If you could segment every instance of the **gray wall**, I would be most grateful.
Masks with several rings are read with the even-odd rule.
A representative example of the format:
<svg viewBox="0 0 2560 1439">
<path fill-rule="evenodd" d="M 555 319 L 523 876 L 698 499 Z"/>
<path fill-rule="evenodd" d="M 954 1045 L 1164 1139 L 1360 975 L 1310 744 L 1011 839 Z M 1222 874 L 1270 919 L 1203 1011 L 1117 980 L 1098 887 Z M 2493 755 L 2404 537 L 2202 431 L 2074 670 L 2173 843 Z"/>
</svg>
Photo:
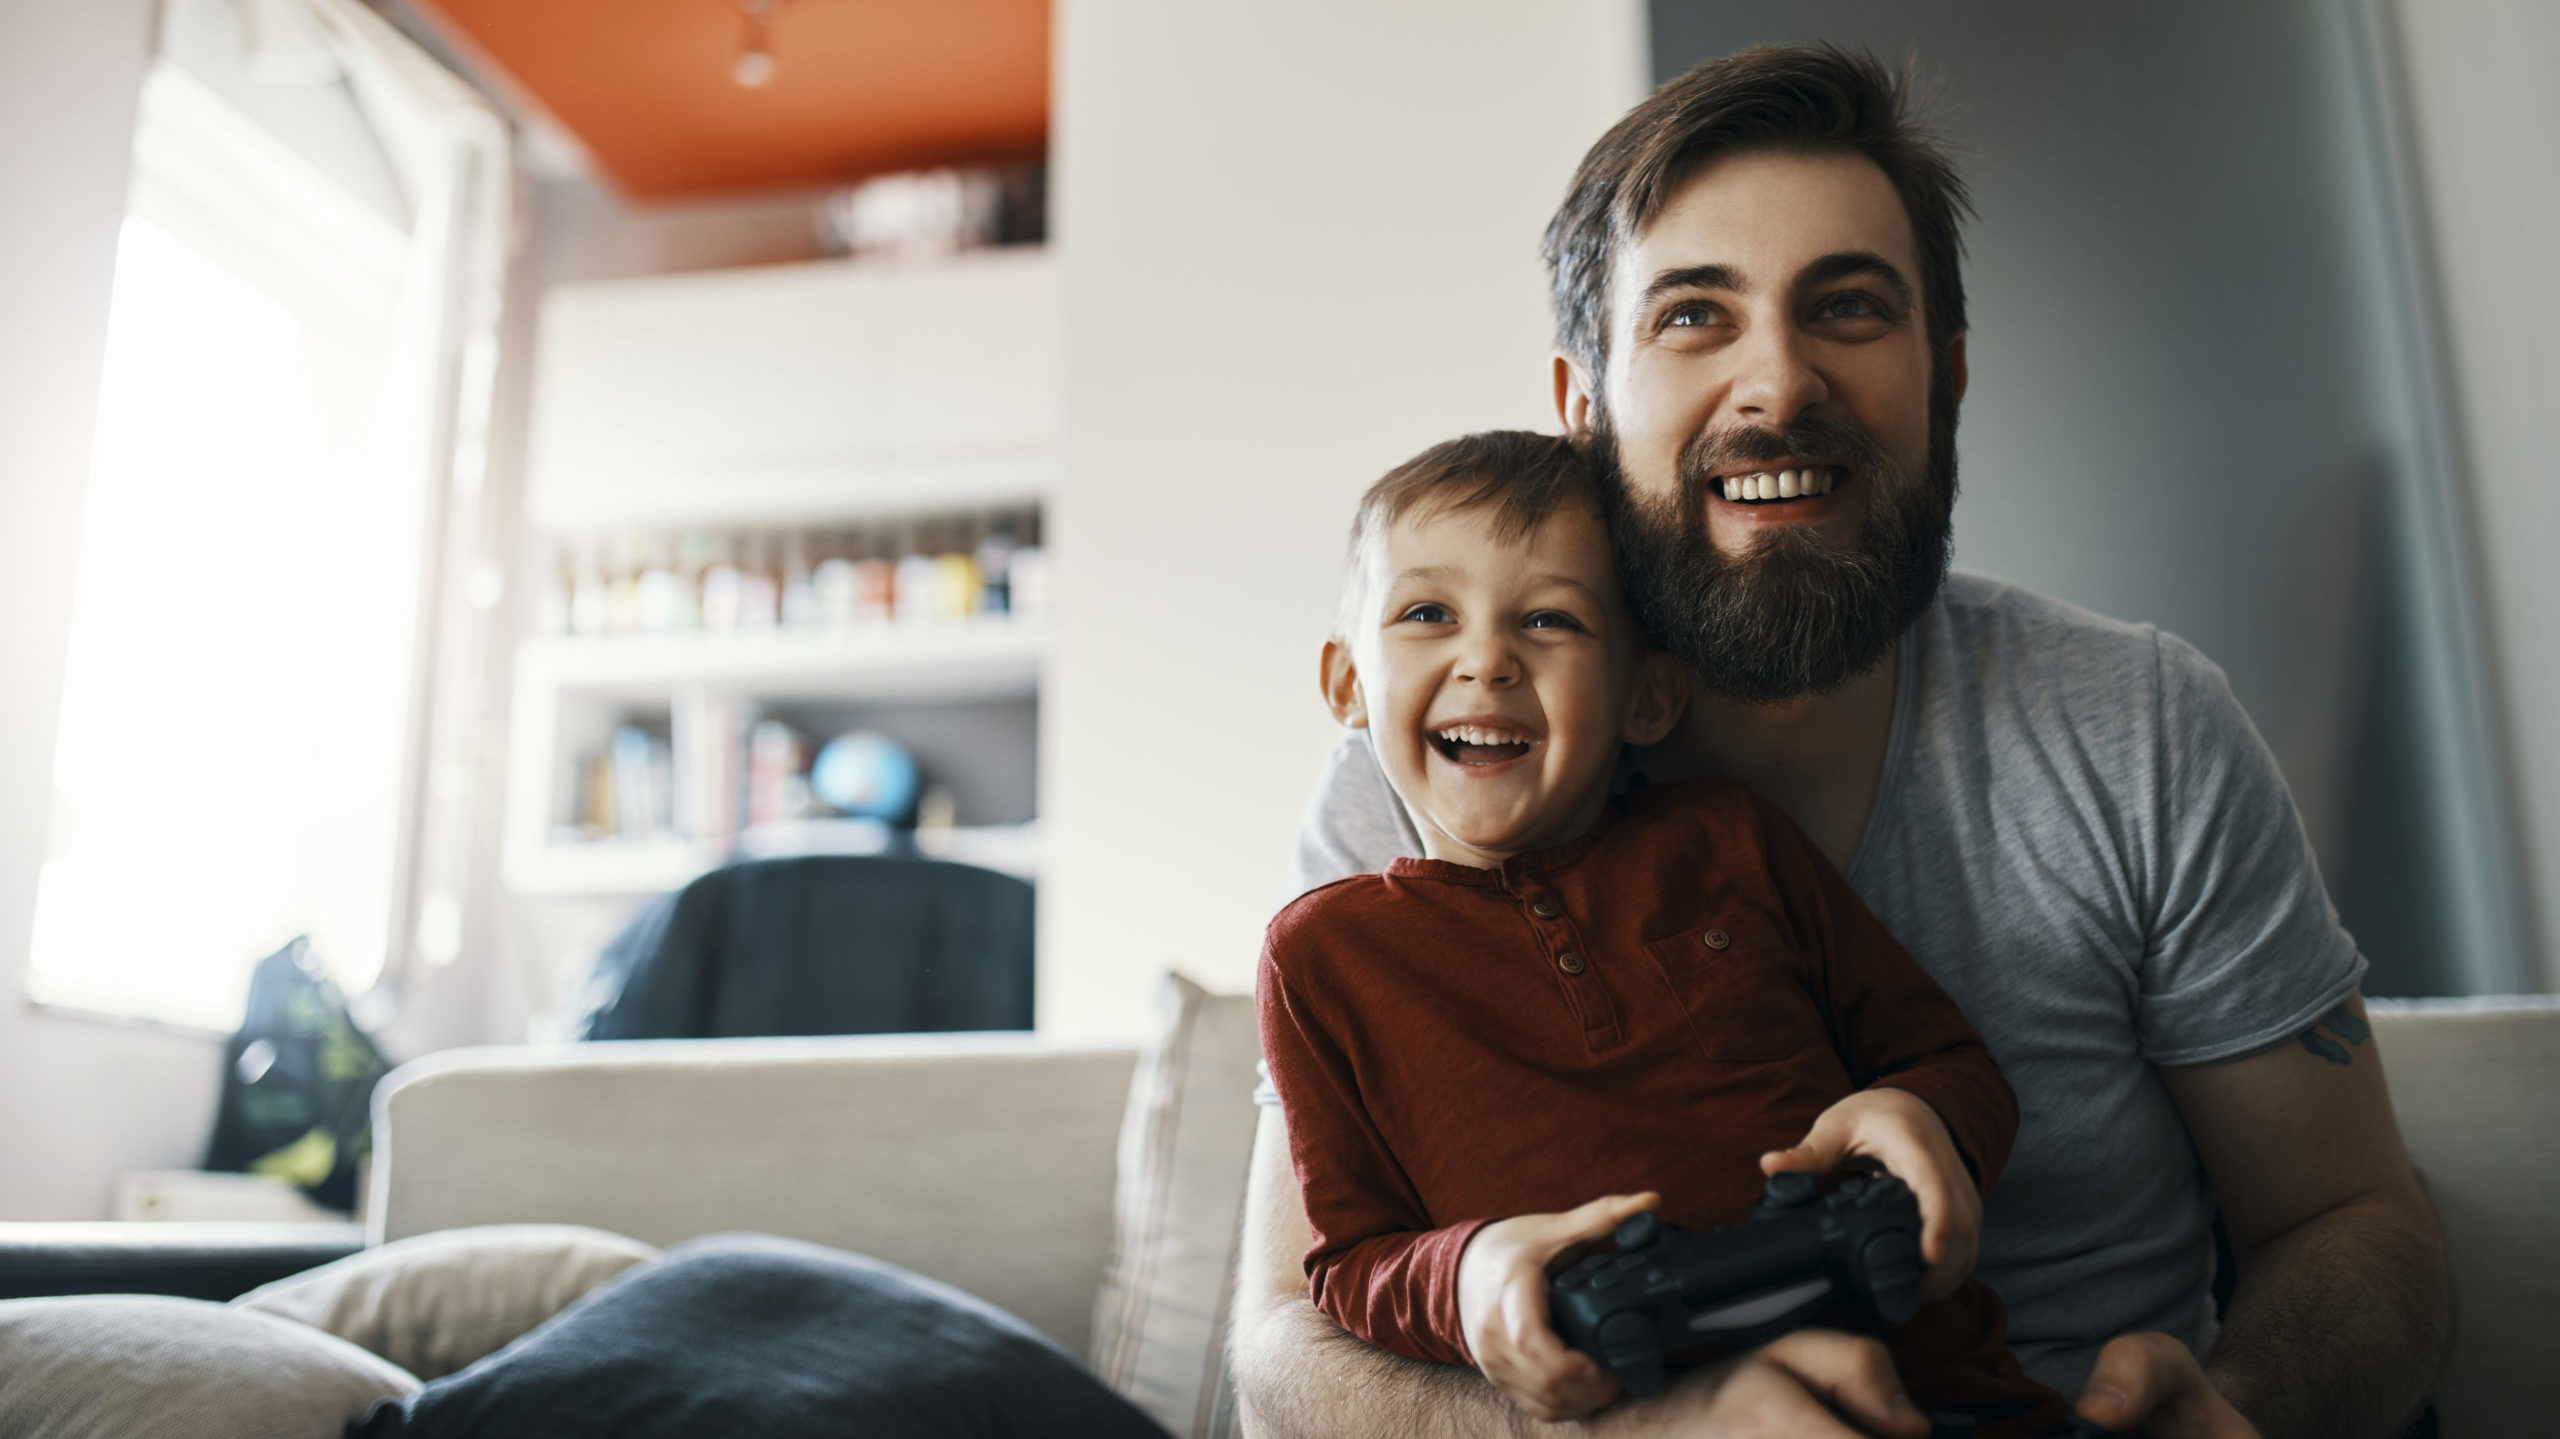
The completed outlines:
<svg viewBox="0 0 2560 1439">
<path fill-rule="evenodd" d="M 1751 43 L 1829 39 L 1920 62 L 1938 127 L 1958 143 L 1981 218 L 1968 233 L 1972 384 L 1962 421 L 1957 561 L 2118 617 L 2159 622 L 2220 662 L 2293 783 L 2340 911 L 2372 960 L 2374 994 L 2460 993 L 2516 988 L 2526 972 L 2488 735 L 2480 728 L 2459 514 L 2444 473 L 2417 266 L 2397 230 L 2389 66 L 2363 10 L 2349 0 L 2166 0 L 2136 7 L 1908 0 L 1656 0 L 1650 11 L 1656 79 Z"/>
</svg>

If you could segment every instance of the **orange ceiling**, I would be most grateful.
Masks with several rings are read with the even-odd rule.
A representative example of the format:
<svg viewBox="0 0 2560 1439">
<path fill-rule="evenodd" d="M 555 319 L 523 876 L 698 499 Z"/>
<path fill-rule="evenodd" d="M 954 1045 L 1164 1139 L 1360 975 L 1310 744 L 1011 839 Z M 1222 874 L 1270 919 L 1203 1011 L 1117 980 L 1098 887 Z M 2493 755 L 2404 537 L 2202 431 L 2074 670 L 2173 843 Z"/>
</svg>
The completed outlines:
<svg viewBox="0 0 2560 1439">
<path fill-rule="evenodd" d="M 731 77 L 747 31 L 741 0 L 412 0 L 418 11 L 461 49 L 500 70 L 580 140 L 613 183 L 630 199 L 653 201 L 821 186 L 897 170 L 955 162 L 1031 158 L 1044 153 L 1048 126 L 1050 14 L 1049 0 L 778 0 L 768 28 L 774 75 L 762 88 L 744 88 Z"/>
</svg>

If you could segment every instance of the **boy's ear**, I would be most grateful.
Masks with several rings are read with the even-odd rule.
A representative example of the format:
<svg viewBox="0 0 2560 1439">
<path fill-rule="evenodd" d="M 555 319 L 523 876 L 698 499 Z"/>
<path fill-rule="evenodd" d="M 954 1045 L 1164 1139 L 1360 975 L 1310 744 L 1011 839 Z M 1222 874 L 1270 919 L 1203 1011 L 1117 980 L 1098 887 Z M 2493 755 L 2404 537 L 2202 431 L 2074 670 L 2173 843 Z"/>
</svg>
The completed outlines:
<svg viewBox="0 0 2560 1439">
<path fill-rule="evenodd" d="M 1338 639 L 1328 639 L 1323 646 L 1320 662 L 1320 686 L 1328 707 L 1338 722 L 1347 728 L 1368 728 L 1369 720 L 1350 646 Z"/>
<path fill-rule="evenodd" d="M 1653 649 L 1639 660 L 1629 717 L 1621 735 L 1625 743 L 1641 747 L 1659 743 L 1675 728 L 1684 713 L 1692 692 L 1691 678 L 1686 666 L 1668 652 Z"/>
</svg>

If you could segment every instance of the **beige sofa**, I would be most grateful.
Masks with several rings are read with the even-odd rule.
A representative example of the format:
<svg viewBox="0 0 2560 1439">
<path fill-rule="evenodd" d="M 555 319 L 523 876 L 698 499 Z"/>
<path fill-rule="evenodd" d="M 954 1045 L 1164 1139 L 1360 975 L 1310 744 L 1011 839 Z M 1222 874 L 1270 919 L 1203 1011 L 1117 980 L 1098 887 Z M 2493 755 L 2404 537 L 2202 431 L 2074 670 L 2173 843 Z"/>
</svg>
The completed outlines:
<svg viewBox="0 0 2560 1439">
<path fill-rule="evenodd" d="M 955 1284 L 1010 1309 L 1091 1361 L 1098 1372 L 1186 1439 L 1222 1439 L 1237 1427 L 1221 1356 L 1253 1110 L 1253 1026 L 1249 1002 L 1171 982 L 1167 1035 L 1149 1050 L 1057 1044 L 1021 1034 L 645 1043 L 456 1051 L 403 1067 L 377 1095 L 374 1244 L 487 1225 L 580 1224 L 660 1245 L 706 1233 L 750 1229 L 866 1252 Z M 2443 1435 L 2456 1439 L 2542 1439 L 2560 1424 L 2560 1090 L 2560 999 L 2375 1004 L 2374 1018 L 2408 1144 L 2443 1213 L 2455 1262 L 2461 1332 L 2438 1396 Z M 309 1387 L 264 1356 L 251 1371 L 214 1362 L 193 1326 L 116 1371 L 134 1379 L 138 1409 L 166 1413 L 174 1388 L 141 1372 L 184 1358 L 229 1393 L 247 1372 Z M 302 1350 L 312 1370 L 363 1399 L 416 1383 L 361 1370 L 374 1358 L 312 1330 Z M 289 1338 L 293 1326 L 205 1306 L 178 1319 L 219 1328 L 233 1344 Z M 200 1424 L 161 1431 L 113 1424 L 34 1429 L 51 1435 L 212 1433 Z M 10 1413 L 8 1366 L 0 1366 L 0 1417 Z M 128 1333 L 126 1318 L 101 1312 L 88 1320 Z M 252 1318 L 274 1332 L 238 1332 Z"/>
<path fill-rule="evenodd" d="M 376 1239 L 465 1225 L 534 1221 L 587 1224 L 661 1244 L 704 1232 L 751 1228 L 873 1253 L 1002 1303 L 1079 1352 L 1086 1352 L 1112 1243 L 1115 1184 L 1136 1050 L 1053 1045 L 1025 1037 L 966 1037 L 636 1044 L 563 1050 L 505 1049 L 451 1053 L 401 1070 L 383 1092 Z M 2560 999 L 2376 1003 L 2374 1018 L 2409 1148 L 2431 1185 L 2448 1230 L 2457 1272 L 2460 1341 L 2438 1397 L 2444 1435 L 2457 1439 L 2560 1434 Z M 1187 1192 L 1154 1201 L 1231 1207 L 1254 1116 L 1234 1095 L 1250 1079 L 1240 1002 L 1223 1000 L 1225 1053 L 1195 1042 L 1188 1063 L 1227 1072 L 1210 1085 L 1225 1102 L 1191 1124 L 1235 1131 L 1186 1136 L 1217 1154 Z M 1157 1215 L 1198 1238 L 1187 1262 L 1232 1263 L 1232 1208 L 1206 1218 Z M 1147 1122 L 1132 1114 L 1130 1143 L 1144 1145 Z"/>
</svg>

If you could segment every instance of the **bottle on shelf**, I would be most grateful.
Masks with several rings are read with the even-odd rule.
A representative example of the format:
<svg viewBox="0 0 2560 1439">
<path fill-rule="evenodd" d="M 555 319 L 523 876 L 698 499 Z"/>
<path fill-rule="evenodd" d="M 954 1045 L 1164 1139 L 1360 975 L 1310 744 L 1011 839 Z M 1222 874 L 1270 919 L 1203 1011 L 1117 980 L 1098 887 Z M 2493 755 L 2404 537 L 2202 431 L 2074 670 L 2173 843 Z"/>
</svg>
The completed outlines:
<svg viewBox="0 0 2560 1439">
<path fill-rule="evenodd" d="M 738 628 L 748 630 L 770 630 L 780 622 L 780 587 L 771 559 L 770 535 L 758 531 L 744 541 L 744 558 L 739 570 Z"/>
<path fill-rule="evenodd" d="M 933 560 L 923 549 L 919 527 L 910 527 L 906 532 L 895 567 L 894 588 L 895 619 L 902 626 L 926 626 L 934 621 L 938 581 Z"/>
<path fill-rule="evenodd" d="M 786 536 L 780 576 L 779 615 L 781 624 L 790 628 L 807 628 L 817 623 L 815 587 L 809 560 L 809 547 L 806 535 L 795 531 Z"/>
<path fill-rule="evenodd" d="M 846 629 L 856 624 L 858 586 L 856 562 L 848 552 L 850 546 L 846 536 L 829 536 L 822 549 L 822 556 L 812 572 L 814 622 L 823 628 Z"/>
<path fill-rule="evenodd" d="M 729 538 L 721 537 L 713 541 L 713 553 L 701 574 L 700 615 L 702 628 L 709 631 L 733 631 L 740 628 L 744 601 L 744 573 L 734 561 Z"/>
<path fill-rule="evenodd" d="M 1011 517 L 1000 517 L 987 527 L 977 544 L 975 556 L 980 585 L 977 609 L 982 615 L 1005 616 L 1011 612 L 1009 570 L 1012 557 L 1018 546 Z"/>
<path fill-rule="evenodd" d="M 965 530 L 955 525 L 944 525 L 933 534 L 930 545 L 934 577 L 933 586 L 932 617 L 935 623 L 950 624 L 967 622 L 977 613 L 982 589 L 971 543 Z"/>
<path fill-rule="evenodd" d="M 641 628 L 640 576 L 641 570 L 641 542 L 637 533 L 623 532 L 615 536 L 611 558 L 605 576 L 607 600 L 602 633 L 628 633 Z"/>
</svg>

